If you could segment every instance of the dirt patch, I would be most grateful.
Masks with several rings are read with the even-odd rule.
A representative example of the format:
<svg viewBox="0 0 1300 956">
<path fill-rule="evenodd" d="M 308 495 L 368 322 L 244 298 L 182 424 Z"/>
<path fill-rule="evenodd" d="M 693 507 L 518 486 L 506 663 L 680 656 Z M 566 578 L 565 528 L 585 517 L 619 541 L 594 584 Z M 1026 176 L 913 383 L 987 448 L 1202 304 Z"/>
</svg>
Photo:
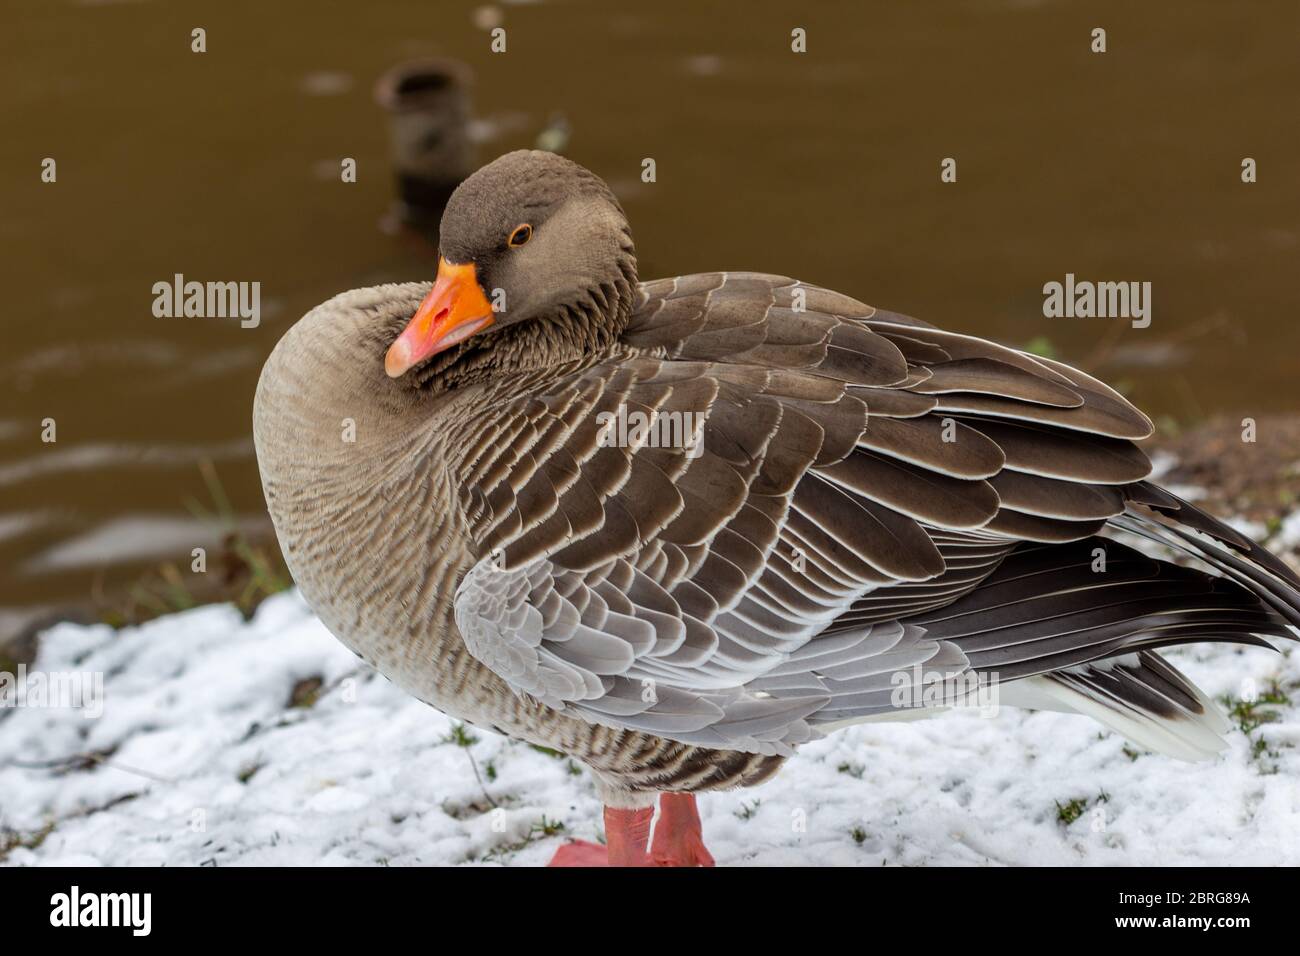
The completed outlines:
<svg viewBox="0 0 1300 956">
<path fill-rule="evenodd" d="M 1243 441 L 1243 427 L 1241 418 L 1217 417 L 1171 438 L 1157 438 L 1145 443 L 1147 452 L 1164 451 L 1175 457 L 1177 464 L 1160 479 L 1162 484 L 1191 484 L 1204 490 L 1205 495 L 1196 503 L 1220 517 L 1240 517 L 1262 524 L 1272 537 L 1300 502 L 1300 415 L 1276 415 L 1256 419 L 1255 442 Z"/>
</svg>

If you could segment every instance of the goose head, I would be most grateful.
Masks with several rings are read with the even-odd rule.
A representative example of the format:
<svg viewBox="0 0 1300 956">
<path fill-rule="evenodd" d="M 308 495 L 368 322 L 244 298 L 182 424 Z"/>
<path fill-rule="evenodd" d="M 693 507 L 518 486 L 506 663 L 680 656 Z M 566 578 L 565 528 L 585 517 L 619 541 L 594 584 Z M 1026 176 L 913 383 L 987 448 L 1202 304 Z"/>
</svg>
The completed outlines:
<svg viewBox="0 0 1300 956">
<path fill-rule="evenodd" d="M 441 219 L 438 271 L 433 287 L 384 353 L 384 369 L 390 379 L 410 378 L 418 387 L 451 387 L 481 378 L 487 368 L 532 367 L 565 361 L 610 344 L 623 331 L 632 307 L 636 282 L 636 260 L 628 222 L 617 200 L 603 180 L 576 163 L 551 153 L 522 150 L 504 155 L 468 177 L 452 195 Z"/>
</svg>

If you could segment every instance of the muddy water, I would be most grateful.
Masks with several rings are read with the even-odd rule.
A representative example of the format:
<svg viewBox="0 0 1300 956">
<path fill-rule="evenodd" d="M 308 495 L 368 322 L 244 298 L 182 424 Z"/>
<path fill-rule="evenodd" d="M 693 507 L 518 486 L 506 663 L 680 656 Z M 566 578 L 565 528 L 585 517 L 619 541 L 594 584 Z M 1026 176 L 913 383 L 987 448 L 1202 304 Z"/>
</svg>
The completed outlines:
<svg viewBox="0 0 1300 956">
<path fill-rule="evenodd" d="M 474 70 L 479 159 L 534 142 L 553 115 L 562 113 L 573 131 L 565 151 L 612 181 L 635 227 L 644 277 L 720 268 L 765 270 L 800 277 L 961 330 L 1042 345 L 1115 381 L 1162 421 L 1187 421 L 1221 410 L 1251 414 L 1296 408 L 1300 240 L 1297 17 L 1295 4 L 1178 3 L 1176 20 L 1144 5 L 1017 0 L 885 5 L 820 3 L 803 15 L 786 4 L 661 2 L 646 8 L 596 2 L 511 5 L 254 3 L 43 3 L 11 8 L 0 42 L 3 345 L 0 364 L 0 634 L 45 609 L 110 601 L 146 569 L 209 540 L 185 499 L 209 500 L 196 462 L 211 459 L 241 523 L 264 528 L 248 418 L 260 362 L 289 323 L 321 299 L 352 286 L 431 276 L 434 253 L 418 240 L 379 228 L 391 196 L 385 122 L 370 97 L 373 80 L 394 62 L 424 53 L 456 57 Z M 1151 282 L 1152 324 L 1139 329 L 1120 319 L 1044 318 L 1042 286 L 1069 273 L 1082 280 Z M 154 317 L 152 287 L 179 272 L 188 279 L 261 282 L 261 322 Z M 492 54 L 486 29 L 500 17 L 508 50 Z M 358 182 L 339 182 L 339 159 L 357 159 Z M 1090 53 L 1090 30 L 1106 27 L 1108 53 Z M 807 29 L 807 54 L 790 52 L 791 27 Z M 1258 183 L 1241 183 L 1242 157 L 1258 160 Z M 642 158 L 657 160 L 657 183 L 638 181 Z M 191 53 L 190 30 L 207 29 L 207 53 Z M 57 183 L 40 182 L 42 158 L 57 159 Z M 940 182 L 942 158 L 957 159 L 957 182 Z M 57 442 L 40 441 L 44 418 L 55 419 Z"/>
</svg>

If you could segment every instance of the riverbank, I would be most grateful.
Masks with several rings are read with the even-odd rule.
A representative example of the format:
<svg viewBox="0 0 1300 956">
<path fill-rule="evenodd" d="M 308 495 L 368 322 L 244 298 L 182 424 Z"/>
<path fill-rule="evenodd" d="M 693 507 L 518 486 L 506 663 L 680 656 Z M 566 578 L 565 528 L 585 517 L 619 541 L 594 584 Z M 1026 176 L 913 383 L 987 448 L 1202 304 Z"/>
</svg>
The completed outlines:
<svg viewBox="0 0 1300 956">
<path fill-rule="evenodd" d="M 42 674 L 101 674 L 103 716 L 91 720 L 75 710 L 36 706 L 0 708 L 0 862 L 11 865 L 540 864 L 567 838 L 598 835 L 600 808 L 587 773 L 566 758 L 457 724 L 397 690 L 334 641 L 294 591 L 268 597 L 248 621 L 230 604 L 199 607 L 126 628 L 64 623 L 43 632 L 30 665 Z M 756 790 L 704 796 L 700 804 L 711 849 L 722 865 L 1300 865 L 1300 652 L 1198 645 L 1165 651 L 1171 661 L 1222 703 L 1233 724 L 1225 754 L 1194 766 L 1139 751 L 1084 717 L 1002 710 L 988 718 L 967 709 L 927 721 L 855 727 L 804 747 L 773 782 Z M 1218 422 L 1153 448 L 1166 483 L 1235 521 L 1292 560 L 1300 542 L 1300 423 L 1263 419 L 1255 443 L 1241 443 L 1239 423 Z"/>
</svg>

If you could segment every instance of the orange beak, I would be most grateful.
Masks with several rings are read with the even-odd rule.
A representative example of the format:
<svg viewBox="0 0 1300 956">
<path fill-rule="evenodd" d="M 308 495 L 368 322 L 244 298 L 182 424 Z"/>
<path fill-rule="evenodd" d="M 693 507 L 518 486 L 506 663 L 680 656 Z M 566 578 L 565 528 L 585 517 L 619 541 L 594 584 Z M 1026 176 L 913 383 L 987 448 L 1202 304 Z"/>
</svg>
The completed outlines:
<svg viewBox="0 0 1300 956">
<path fill-rule="evenodd" d="M 440 257 L 436 281 L 408 324 L 386 353 L 385 370 L 389 377 L 398 378 L 414 366 L 493 324 L 493 311 L 479 284 L 475 264 L 452 264 Z"/>
</svg>

